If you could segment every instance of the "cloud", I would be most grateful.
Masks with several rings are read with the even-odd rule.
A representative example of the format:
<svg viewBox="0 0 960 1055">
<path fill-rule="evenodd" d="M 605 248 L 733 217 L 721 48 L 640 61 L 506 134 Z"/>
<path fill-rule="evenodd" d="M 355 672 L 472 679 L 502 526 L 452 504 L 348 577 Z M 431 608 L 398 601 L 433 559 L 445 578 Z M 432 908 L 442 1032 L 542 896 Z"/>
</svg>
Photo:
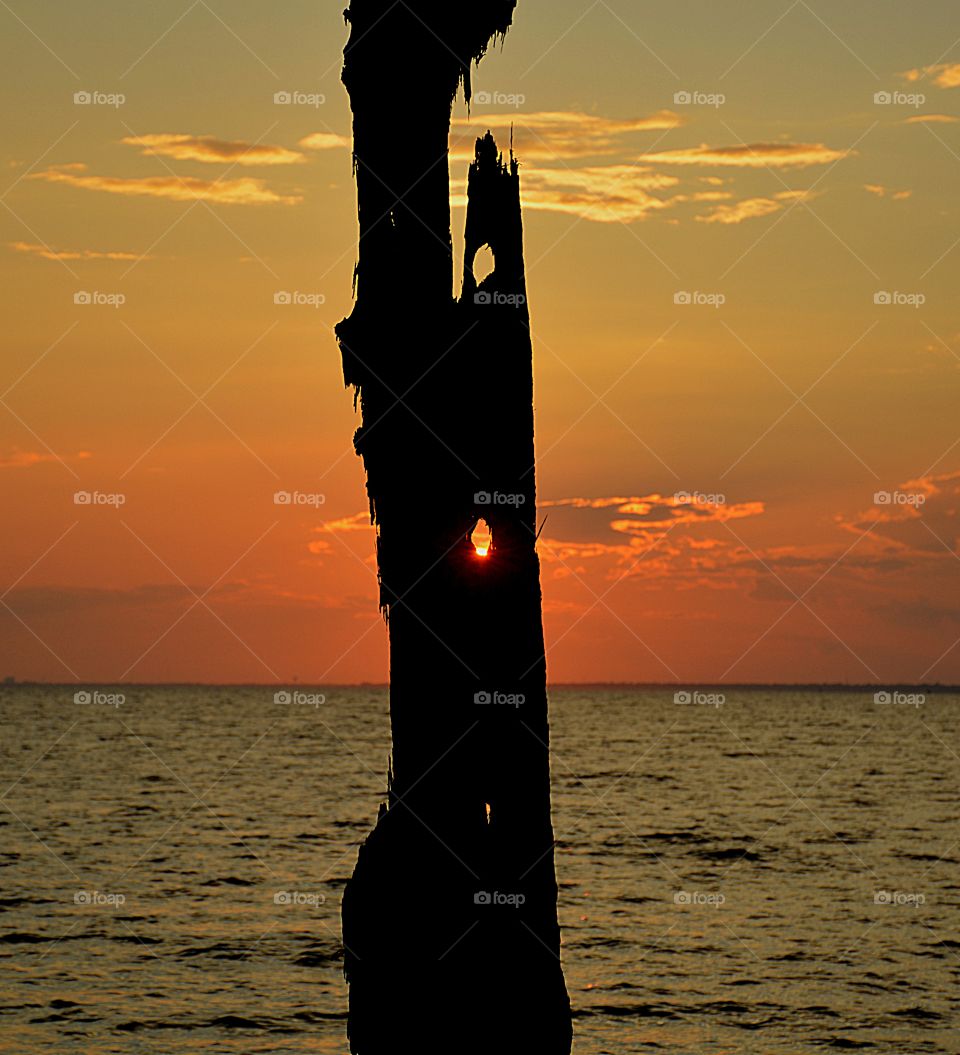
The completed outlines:
<svg viewBox="0 0 960 1055">
<path fill-rule="evenodd" d="M 702 146 L 642 155 L 643 163 L 688 166 L 754 168 L 777 168 L 808 167 L 833 162 L 852 154 L 847 150 L 837 150 L 820 143 L 789 143 L 781 142 L 719 147 Z"/>
<path fill-rule="evenodd" d="M 130 261 L 155 259 L 151 256 L 128 252 L 114 251 L 104 251 L 87 249 L 79 250 L 56 250 L 42 245 L 23 242 L 10 242 L 9 247 L 17 252 L 33 255 L 52 261 L 104 260 L 117 261 Z"/>
<path fill-rule="evenodd" d="M 263 179 L 250 178 L 207 180 L 188 177 L 165 176 L 157 177 L 112 177 L 87 174 L 85 165 L 76 163 L 54 167 L 34 174 L 27 178 L 126 196 L 146 196 L 178 201 L 194 201 L 201 200 L 224 204 L 276 204 L 295 205 L 302 201 L 302 196 L 279 194 L 267 187 Z"/>
<path fill-rule="evenodd" d="M 919 114 L 910 116 L 905 119 L 904 123 L 909 124 L 960 123 L 960 118 L 950 115 L 933 113 L 931 114 Z"/>
<path fill-rule="evenodd" d="M 643 219 L 649 212 L 669 208 L 673 202 L 668 198 L 661 198 L 650 192 L 675 187 L 679 181 L 674 177 L 631 165 L 607 165 L 574 169 L 544 168 L 533 167 L 525 170 L 521 186 L 522 202 L 527 209 L 567 213 L 598 222 L 630 222 Z"/>
<path fill-rule="evenodd" d="M 754 198 L 743 200 L 730 205 L 718 205 L 709 214 L 695 217 L 700 222 L 709 223 L 738 224 L 749 219 L 759 218 L 779 211 L 784 207 L 780 202 L 767 198 Z"/>
<path fill-rule="evenodd" d="M 884 186 L 877 184 L 865 184 L 863 189 L 877 197 L 882 198 L 889 196 L 892 200 L 896 201 L 905 200 L 911 197 L 913 192 L 909 190 L 892 191 Z"/>
<path fill-rule="evenodd" d="M 29 468 L 39 464 L 55 462 L 59 463 L 73 461 L 86 460 L 92 457 L 92 453 L 88 451 L 79 451 L 71 458 L 61 458 L 50 452 L 26 451 L 15 449 L 7 454 L 0 454 L 0 469 L 17 468 Z"/>
<path fill-rule="evenodd" d="M 369 511 L 355 514 L 327 521 L 320 526 L 313 529 L 313 533 L 322 537 L 310 541 L 307 546 L 308 552 L 319 556 L 333 553 L 342 548 L 322 536 L 358 532 L 374 532 L 376 527 L 371 523 Z M 376 560 L 371 551 L 369 560 Z"/>
<path fill-rule="evenodd" d="M 667 165 L 757 169 L 763 167 L 788 168 L 826 164 L 848 154 L 816 143 L 762 143 L 749 146 L 719 147 L 703 146 L 638 155 L 628 138 L 642 132 L 667 131 L 684 124 L 679 114 L 665 110 L 646 117 L 616 119 L 568 111 L 479 115 L 453 120 L 452 160 L 473 160 L 475 137 L 489 130 L 497 134 L 502 149 L 509 148 L 510 139 L 522 167 L 521 194 L 526 210 L 562 213 L 601 223 L 633 223 L 684 204 L 728 201 L 734 195 L 729 191 L 681 192 L 679 178 L 662 170 Z M 782 210 L 791 196 L 798 197 L 804 192 L 789 192 L 717 207 L 697 219 L 703 222 L 733 224 Z M 454 185 L 453 205 L 462 207 L 466 202 L 464 180 Z M 724 178 L 712 176 L 698 176 L 696 182 L 715 188 L 724 186 Z M 580 161 L 571 166 L 565 160 Z"/>
<path fill-rule="evenodd" d="M 544 541 L 544 561 L 566 563 L 603 558 L 614 558 L 614 568 L 635 564 L 645 548 L 656 547 L 658 562 L 676 556 L 682 551 L 706 551 L 722 542 L 702 537 L 699 530 L 734 520 L 762 515 L 765 510 L 763 502 L 726 503 L 723 496 L 712 496 L 713 501 L 680 494 L 669 496 L 653 493 L 648 495 L 592 498 L 576 497 L 543 502 L 540 506 L 546 511 L 550 533 Z"/>
<path fill-rule="evenodd" d="M 724 204 L 715 206 L 709 214 L 695 216 L 696 221 L 706 223 L 738 224 L 747 220 L 766 216 L 780 211 L 790 203 L 810 197 L 809 191 L 784 191 L 769 197 L 760 197 L 745 199 L 728 205 Z"/>
<path fill-rule="evenodd" d="M 481 114 L 452 120 L 451 156 L 452 160 L 473 160 L 476 137 L 492 131 L 504 150 L 508 149 L 512 138 L 514 153 L 521 161 L 577 159 L 610 155 L 623 147 L 625 138 L 644 132 L 665 131 L 681 126 L 685 121 L 677 113 L 665 110 L 645 117 L 618 119 L 572 111 L 558 111 L 523 113 Z"/>
<path fill-rule="evenodd" d="M 18 587 L 7 595 L 12 608 L 25 619 L 72 616 L 78 613 L 121 613 L 125 622 L 132 614 L 153 611 L 181 611 L 192 606 L 197 596 L 203 596 L 209 605 L 232 606 L 240 613 L 248 615 L 256 609 L 296 609 L 300 610 L 341 609 L 368 613 L 372 602 L 371 596 L 346 595 L 333 591 L 329 594 L 296 593 L 269 583 L 256 583 L 240 579 L 219 583 L 212 590 L 203 584 L 145 583 L 124 587 L 83 586 L 60 584 Z"/>
<path fill-rule="evenodd" d="M 861 535 L 869 533 L 884 539 L 902 555 L 916 559 L 945 556 L 960 556 L 960 469 L 946 473 L 929 475 L 904 482 L 882 494 L 891 495 L 890 499 L 860 513 L 852 518 L 837 518 L 842 529 Z"/>
<path fill-rule="evenodd" d="M 299 141 L 299 145 L 305 149 L 316 150 L 351 148 L 351 141 L 349 137 L 327 132 L 317 132 L 304 137 Z"/>
<path fill-rule="evenodd" d="M 960 64 L 939 63 L 934 65 L 912 69 L 899 74 L 908 81 L 913 82 L 930 79 L 938 87 L 944 89 L 960 87 Z"/>
<path fill-rule="evenodd" d="M 740 590 L 759 602 L 793 602 L 790 583 L 797 592 L 830 572 L 843 593 L 854 581 L 876 584 L 881 576 L 913 575 L 918 566 L 911 551 L 900 543 L 867 530 L 877 518 L 874 512 L 864 524 L 842 525 L 862 536 L 853 548 L 844 542 L 762 544 L 741 542 L 740 529 L 730 526 L 736 521 L 763 517 L 767 510 L 764 501 L 726 502 L 721 495 L 698 501 L 656 494 L 641 497 L 573 498 L 542 504 L 549 509 L 545 532 L 538 544 L 546 575 L 553 580 L 621 580 L 627 578 L 678 591 L 697 588 L 717 591 Z M 960 506 L 960 472 L 942 478 L 955 486 L 956 506 Z M 912 515 L 897 509 L 890 512 L 891 524 Z M 934 556 L 931 545 L 921 556 L 928 563 Z M 892 589 L 899 589 L 898 581 L 892 580 Z"/>
<path fill-rule="evenodd" d="M 120 141 L 124 144 L 141 147 L 141 153 L 146 156 L 165 156 L 180 160 L 189 160 L 207 163 L 231 163 L 243 166 L 284 165 L 303 162 L 305 158 L 303 154 L 280 146 L 264 144 L 252 144 L 242 141 L 229 141 L 206 135 L 196 136 L 188 134 L 157 133 L 138 136 L 125 137 Z"/>
</svg>

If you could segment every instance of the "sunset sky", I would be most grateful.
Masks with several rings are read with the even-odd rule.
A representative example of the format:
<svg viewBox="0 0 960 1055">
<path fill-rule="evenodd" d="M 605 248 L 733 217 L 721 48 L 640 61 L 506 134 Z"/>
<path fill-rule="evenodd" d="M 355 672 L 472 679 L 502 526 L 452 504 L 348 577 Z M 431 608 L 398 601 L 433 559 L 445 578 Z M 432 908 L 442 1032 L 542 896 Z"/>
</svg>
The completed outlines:
<svg viewBox="0 0 960 1055">
<path fill-rule="evenodd" d="M 554 681 L 960 682 L 960 324 L 956 311 L 960 231 L 960 28 L 955 4 L 746 0 L 738 5 L 521 0 L 508 38 L 475 71 L 473 105 L 456 100 L 450 162 L 457 257 L 466 171 L 474 137 L 490 128 L 521 160 L 529 298 L 534 332 L 540 534 L 549 676 Z M 0 395 L 0 485 L 4 512 L 0 676 L 58 681 L 385 681 L 388 661 L 360 463 L 351 449 L 357 418 L 330 329 L 349 312 L 357 242 L 348 99 L 338 79 L 346 31 L 339 2 L 187 0 L 73 5 L 11 0 L 0 5 L 4 123 L 0 246 L 5 326 Z M 418 120 L 400 56 L 384 77 L 383 106 L 410 125 Z"/>
</svg>

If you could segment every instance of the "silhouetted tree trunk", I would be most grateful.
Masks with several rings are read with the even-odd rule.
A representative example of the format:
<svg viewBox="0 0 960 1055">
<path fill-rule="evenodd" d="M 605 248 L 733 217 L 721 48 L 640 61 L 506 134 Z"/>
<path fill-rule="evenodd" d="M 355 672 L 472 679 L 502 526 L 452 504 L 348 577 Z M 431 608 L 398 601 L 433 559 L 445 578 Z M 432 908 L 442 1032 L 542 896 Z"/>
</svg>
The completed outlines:
<svg viewBox="0 0 960 1055">
<path fill-rule="evenodd" d="M 338 327 L 346 385 L 355 387 L 363 415 L 354 440 L 366 470 L 371 515 L 376 526 L 381 600 L 389 625 L 393 764 L 389 794 L 343 896 L 343 921 L 351 1051 L 358 1054 L 567 1055 L 571 1042 L 570 1010 L 561 968 L 549 787 L 548 726 L 538 558 L 536 552 L 531 346 L 526 302 L 517 165 L 502 159 L 490 134 L 478 141 L 470 172 L 462 297 L 454 300 L 447 155 L 452 102 L 459 83 L 469 98 L 469 67 L 510 24 L 514 0 L 454 4 L 437 0 L 351 0 L 343 77 L 352 104 L 360 238 L 355 310 Z M 495 269 L 477 288 L 472 259 L 483 244 L 494 252 Z M 479 558 L 469 537 L 481 516 L 493 530 L 493 548 Z"/>
</svg>

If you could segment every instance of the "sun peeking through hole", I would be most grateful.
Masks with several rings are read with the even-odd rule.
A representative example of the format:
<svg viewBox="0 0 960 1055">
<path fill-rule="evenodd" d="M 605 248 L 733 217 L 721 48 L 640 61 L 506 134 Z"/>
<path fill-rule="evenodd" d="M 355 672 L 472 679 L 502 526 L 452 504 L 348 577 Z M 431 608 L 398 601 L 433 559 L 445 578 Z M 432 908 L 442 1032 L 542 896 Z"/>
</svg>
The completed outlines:
<svg viewBox="0 0 960 1055">
<path fill-rule="evenodd" d="M 492 532 L 489 526 L 485 520 L 481 518 L 475 527 L 471 535 L 471 541 L 475 549 L 476 555 L 481 558 L 486 558 L 490 553 L 492 546 Z"/>
</svg>

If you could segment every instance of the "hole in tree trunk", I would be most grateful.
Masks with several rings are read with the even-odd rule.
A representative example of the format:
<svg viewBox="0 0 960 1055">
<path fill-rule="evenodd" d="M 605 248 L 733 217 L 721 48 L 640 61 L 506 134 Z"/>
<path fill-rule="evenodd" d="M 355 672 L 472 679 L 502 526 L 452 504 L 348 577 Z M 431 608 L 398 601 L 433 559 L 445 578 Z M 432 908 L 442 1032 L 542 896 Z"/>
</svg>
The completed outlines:
<svg viewBox="0 0 960 1055">
<path fill-rule="evenodd" d="M 494 255 L 489 245 L 484 245 L 479 248 L 474 256 L 473 265 L 473 274 L 478 285 L 493 272 L 495 265 Z"/>
</svg>

